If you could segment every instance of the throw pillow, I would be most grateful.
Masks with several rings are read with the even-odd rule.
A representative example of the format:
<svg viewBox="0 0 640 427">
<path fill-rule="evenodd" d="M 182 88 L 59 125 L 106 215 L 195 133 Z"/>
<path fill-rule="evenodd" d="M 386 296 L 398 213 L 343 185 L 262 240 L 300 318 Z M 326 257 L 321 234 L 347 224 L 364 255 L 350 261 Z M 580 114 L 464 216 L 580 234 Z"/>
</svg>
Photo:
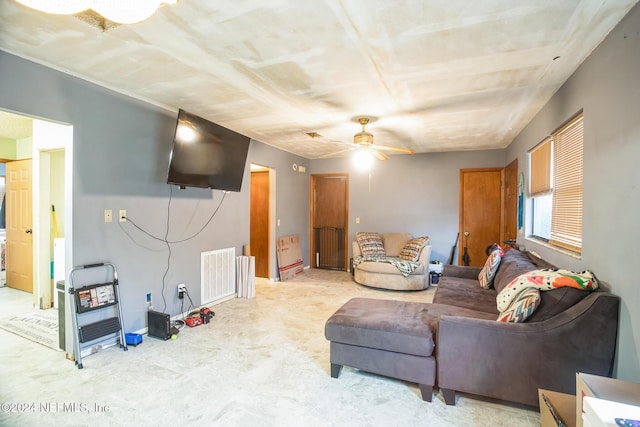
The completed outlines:
<svg viewBox="0 0 640 427">
<path fill-rule="evenodd" d="M 591 271 L 575 272 L 564 269 L 541 269 L 524 273 L 512 280 L 496 297 L 497 307 L 500 312 L 507 308 L 517 296 L 526 288 L 534 288 L 543 291 L 547 291 L 564 287 L 570 287 L 584 291 L 591 291 L 598 288 L 598 283 L 594 275 Z"/>
<path fill-rule="evenodd" d="M 356 241 L 358 242 L 361 252 L 364 257 L 385 257 L 385 252 L 384 247 L 382 243 L 381 237 L 379 233 L 363 232 L 356 232 Z"/>
<path fill-rule="evenodd" d="M 399 258 L 405 260 L 414 262 L 418 260 L 420 252 L 427 243 L 430 238 L 426 236 L 411 239 L 403 248 L 400 253 Z"/>
<path fill-rule="evenodd" d="M 491 252 L 478 276 L 479 283 L 482 288 L 486 289 L 490 288 L 492 284 L 502 257 L 504 254 L 503 250 L 499 247 Z"/>
<path fill-rule="evenodd" d="M 501 312 L 497 320 L 503 322 L 507 322 L 520 323 L 525 321 L 530 316 L 531 316 L 539 305 L 541 300 L 540 293 L 537 289 L 527 289 L 521 293 L 504 312 Z"/>
</svg>

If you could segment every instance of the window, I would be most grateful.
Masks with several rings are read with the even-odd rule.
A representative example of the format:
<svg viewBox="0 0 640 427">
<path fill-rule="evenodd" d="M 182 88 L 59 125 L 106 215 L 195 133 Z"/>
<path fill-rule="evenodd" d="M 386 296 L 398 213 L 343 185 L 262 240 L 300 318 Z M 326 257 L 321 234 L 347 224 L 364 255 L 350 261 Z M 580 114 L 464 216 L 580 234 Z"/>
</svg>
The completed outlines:
<svg viewBox="0 0 640 427">
<path fill-rule="evenodd" d="M 532 234 L 547 241 L 552 244 L 581 254 L 582 240 L 582 209 L 583 157 L 583 115 L 582 112 L 540 143 L 529 152 L 530 166 L 530 195 L 532 199 Z"/>
</svg>

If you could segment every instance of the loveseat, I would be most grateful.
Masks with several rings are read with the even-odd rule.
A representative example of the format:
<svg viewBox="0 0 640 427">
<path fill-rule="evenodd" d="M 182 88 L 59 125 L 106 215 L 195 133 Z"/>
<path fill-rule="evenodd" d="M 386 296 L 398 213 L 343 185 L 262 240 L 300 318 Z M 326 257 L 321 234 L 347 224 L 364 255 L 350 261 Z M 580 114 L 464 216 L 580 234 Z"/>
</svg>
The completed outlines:
<svg viewBox="0 0 640 427">
<path fill-rule="evenodd" d="M 382 299 L 354 298 L 343 305 L 325 323 L 325 336 L 330 342 L 331 376 L 337 378 L 343 365 L 369 372 L 418 383 L 424 400 L 431 401 L 433 386 L 439 387 L 447 404 L 454 405 L 457 391 L 535 406 L 539 405 L 537 390 L 541 388 L 575 394 L 575 373 L 580 372 L 611 377 L 615 357 L 619 310 L 619 298 L 603 289 L 602 282 L 596 290 L 589 291 L 566 287 L 541 292 L 537 308 L 521 323 L 498 321 L 497 296 L 500 291 L 525 275 L 556 267 L 532 254 L 513 249 L 506 252 L 497 266 L 491 287 L 484 289 L 479 283 L 480 267 L 446 266 L 432 303 L 391 301 Z"/>
<path fill-rule="evenodd" d="M 428 237 L 421 237 L 414 239 L 410 233 L 366 233 L 358 232 L 356 236 L 356 240 L 352 242 L 352 250 L 354 262 L 354 279 L 357 283 L 367 286 L 395 290 L 423 290 L 429 287 L 429 282 L 428 278 L 431 247 L 428 243 Z M 412 269 L 403 271 L 402 267 Z M 405 263 L 399 266 L 398 263 Z"/>
</svg>

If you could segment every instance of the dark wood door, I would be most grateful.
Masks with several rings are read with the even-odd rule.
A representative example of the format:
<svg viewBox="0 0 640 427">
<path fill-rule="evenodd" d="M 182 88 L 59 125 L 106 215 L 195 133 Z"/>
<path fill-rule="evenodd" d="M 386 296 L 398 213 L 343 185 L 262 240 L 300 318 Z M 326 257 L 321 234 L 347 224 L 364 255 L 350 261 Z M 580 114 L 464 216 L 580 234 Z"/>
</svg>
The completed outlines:
<svg viewBox="0 0 640 427">
<path fill-rule="evenodd" d="M 485 250 L 488 245 L 501 242 L 502 212 L 502 195 L 501 184 L 502 168 L 488 168 L 484 169 L 461 169 L 460 174 L 460 246 L 458 261 L 460 265 L 481 266 L 485 263 L 487 257 Z"/>
<path fill-rule="evenodd" d="M 251 172 L 250 238 L 250 247 L 251 255 L 255 257 L 255 276 L 269 278 L 269 266 L 270 262 L 269 255 L 269 222 L 270 224 L 269 209 L 270 190 L 269 183 L 269 170 L 263 171 L 255 171 Z"/>
<path fill-rule="evenodd" d="M 504 169 L 503 181 L 504 193 L 504 203 L 502 243 L 505 250 L 511 248 L 510 244 L 505 242 L 515 242 L 517 237 L 517 216 L 518 194 L 518 164 L 517 158 Z"/>
<path fill-rule="evenodd" d="M 347 202 L 348 176 L 339 175 L 312 175 L 312 220 L 311 254 L 314 259 L 311 264 L 318 268 L 345 270 L 346 266 L 347 242 L 346 238 L 347 232 Z"/>
</svg>

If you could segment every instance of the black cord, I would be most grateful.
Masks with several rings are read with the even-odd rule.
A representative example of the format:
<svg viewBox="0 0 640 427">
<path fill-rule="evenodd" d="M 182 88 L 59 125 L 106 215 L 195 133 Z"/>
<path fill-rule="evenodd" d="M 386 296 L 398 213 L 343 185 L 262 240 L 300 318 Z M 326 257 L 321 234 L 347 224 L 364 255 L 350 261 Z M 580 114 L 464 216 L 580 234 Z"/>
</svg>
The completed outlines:
<svg viewBox="0 0 640 427">
<path fill-rule="evenodd" d="M 161 241 L 161 242 L 173 244 L 182 243 L 192 239 L 196 237 L 207 227 L 214 217 L 220 208 L 226 196 L 227 192 L 225 191 L 221 200 L 219 204 L 205 224 L 201 228 L 201 229 L 191 236 L 180 240 L 170 241 L 165 238 L 158 237 L 148 232 L 141 227 L 136 224 L 131 218 L 127 217 L 126 218 L 127 221 L 124 223 L 129 223 L 148 236 L 155 240 Z"/>
<path fill-rule="evenodd" d="M 221 199 L 218 205 L 204 225 L 194 234 L 184 239 L 173 241 L 168 240 L 170 225 L 171 206 L 173 191 L 173 186 L 170 186 L 170 193 L 167 208 L 167 217 L 166 230 L 164 238 L 157 237 L 136 224 L 131 218 L 125 217 L 126 221 L 145 234 L 153 239 L 165 243 L 168 249 L 167 266 L 162 279 L 162 288 L 161 292 L 163 303 L 163 312 L 165 312 L 167 305 L 165 295 L 166 278 L 170 269 L 172 252 L 171 245 L 188 241 L 196 237 L 203 232 L 213 219 L 219 210 L 228 192 L 224 191 Z M 190 301 L 190 305 L 194 307 L 193 303 L 187 291 L 186 293 Z M 121 229 L 123 224 L 119 222 Z"/>
<path fill-rule="evenodd" d="M 170 186 L 170 193 L 168 202 L 167 207 L 167 217 L 166 230 L 164 240 L 168 248 L 167 265 L 165 272 L 162 279 L 162 288 L 161 293 L 164 305 L 162 313 L 166 312 L 166 301 L 164 293 L 165 291 L 165 285 L 166 277 L 170 269 L 172 252 L 170 244 L 167 238 L 170 230 L 170 210 L 172 198 L 173 190 L 173 186 Z"/>
</svg>

